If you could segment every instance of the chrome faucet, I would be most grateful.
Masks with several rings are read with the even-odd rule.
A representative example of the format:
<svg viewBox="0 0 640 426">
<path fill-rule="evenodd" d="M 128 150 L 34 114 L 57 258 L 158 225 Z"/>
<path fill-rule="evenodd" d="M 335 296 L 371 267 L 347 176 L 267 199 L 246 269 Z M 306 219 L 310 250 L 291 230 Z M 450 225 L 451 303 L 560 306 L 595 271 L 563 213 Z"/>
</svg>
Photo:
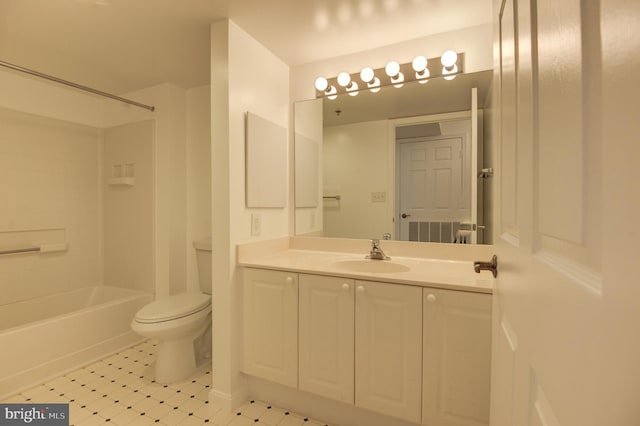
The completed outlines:
<svg viewBox="0 0 640 426">
<path fill-rule="evenodd" d="M 366 257 L 367 259 L 378 260 L 390 260 L 390 257 L 386 256 L 380 246 L 380 241 L 377 239 L 372 239 L 371 242 L 371 249 L 370 254 Z"/>
</svg>

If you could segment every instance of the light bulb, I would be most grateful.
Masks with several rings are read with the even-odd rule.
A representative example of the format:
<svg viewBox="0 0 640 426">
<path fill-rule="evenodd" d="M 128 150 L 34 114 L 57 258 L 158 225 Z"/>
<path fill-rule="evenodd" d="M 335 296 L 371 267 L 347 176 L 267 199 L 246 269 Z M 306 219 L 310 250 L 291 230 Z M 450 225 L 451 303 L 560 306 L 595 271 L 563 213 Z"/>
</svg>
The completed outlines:
<svg viewBox="0 0 640 426">
<path fill-rule="evenodd" d="M 423 56 L 417 56 L 413 59 L 412 64 L 412 66 L 413 70 L 417 73 L 421 73 L 425 71 L 427 67 L 427 62 L 428 64 L 427 58 Z"/>
<path fill-rule="evenodd" d="M 340 86 L 344 87 L 348 86 L 351 81 L 351 78 L 349 74 L 345 72 L 340 72 L 337 77 L 337 81 Z"/>
<path fill-rule="evenodd" d="M 322 77 L 318 77 L 315 81 L 315 86 L 316 90 L 323 92 L 328 88 L 328 82 L 326 78 Z"/>
<path fill-rule="evenodd" d="M 335 100 L 337 97 L 337 90 L 334 86 L 330 86 L 326 91 L 327 98 L 331 100 Z"/>
<path fill-rule="evenodd" d="M 380 79 L 376 77 L 374 77 L 373 81 L 367 84 L 367 86 L 372 93 L 376 93 L 380 91 Z"/>
<path fill-rule="evenodd" d="M 346 89 L 348 94 L 351 96 L 355 96 L 358 95 L 358 84 L 354 81 L 353 81 L 350 86 Z"/>
<path fill-rule="evenodd" d="M 385 73 L 390 77 L 394 77 L 398 75 L 400 71 L 400 65 L 395 61 L 392 61 L 388 62 L 385 68 Z"/>
<path fill-rule="evenodd" d="M 451 67 L 456 64 L 457 60 L 457 54 L 455 51 L 451 50 L 447 50 L 442 54 L 441 58 L 441 62 L 443 66 L 448 68 Z"/>
<path fill-rule="evenodd" d="M 398 72 L 396 76 L 391 78 L 391 81 L 396 88 L 401 88 L 403 85 L 404 80 L 404 76 L 403 73 L 399 72 Z"/>
<path fill-rule="evenodd" d="M 371 83 L 375 77 L 375 75 L 373 69 L 369 67 L 366 67 L 361 70 L 360 75 L 361 80 L 366 83 Z"/>
<path fill-rule="evenodd" d="M 430 77 L 430 72 L 429 70 L 425 68 L 422 72 L 422 73 L 416 71 L 415 76 L 416 80 L 417 80 L 422 84 L 428 82 L 428 78 Z"/>
<path fill-rule="evenodd" d="M 455 79 L 458 68 L 455 64 L 451 67 L 448 68 L 443 66 L 442 73 L 445 77 L 443 77 L 447 80 L 451 80 Z"/>
</svg>

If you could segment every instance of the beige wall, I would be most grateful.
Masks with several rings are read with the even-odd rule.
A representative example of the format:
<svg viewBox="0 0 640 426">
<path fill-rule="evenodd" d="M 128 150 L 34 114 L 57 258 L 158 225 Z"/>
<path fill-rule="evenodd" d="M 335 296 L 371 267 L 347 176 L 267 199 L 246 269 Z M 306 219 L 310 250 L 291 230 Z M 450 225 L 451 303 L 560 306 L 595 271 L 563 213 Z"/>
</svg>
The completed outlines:
<svg viewBox="0 0 640 426">
<path fill-rule="evenodd" d="M 0 71 L 0 107 L 6 108 L 23 112 L 100 128 L 103 124 L 102 115 L 104 100 L 100 97 L 87 95 L 80 91 L 72 90 L 65 87 L 7 70 L 3 68 Z"/>
<path fill-rule="evenodd" d="M 240 279 L 236 266 L 236 245 L 241 242 L 285 236 L 289 233 L 289 207 L 274 209 L 249 209 L 245 207 L 245 168 L 244 147 L 245 113 L 250 111 L 280 126 L 288 128 L 289 112 L 289 67 L 231 21 L 220 21 L 212 25 L 211 44 L 211 80 L 216 83 L 211 86 L 212 151 L 212 219 L 214 280 L 213 285 L 213 362 L 218 373 L 214 376 L 210 398 L 217 403 L 229 407 L 236 406 L 245 400 L 243 381 L 239 372 L 241 355 L 241 308 Z M 256 236 L 251 236 L 251 217 L 253 213 L 261 214 L 263 232 Z"/>
<path fill-rule="evenodd" d="M 186 246 L 187 260 L 187 290 L 196 291 L 200 290 L 198 278 L 195 251 L 193 247 L 193 241 L 211 236 L 211 130 L 210 85 L 187 90 L 187 218 L 186 222 L 187 230 Z"/>
<path fill-rule="evenodd" d="M 358 72 L 365 66 L 376 68 L 384 67 L 389 60 L 395 60 L 401 63 L 411 62 L 414 57 L 420 54 L 430 58 L 440 56 L 445 50 L 452 49 L 456 51 L 465 53 L 465 72 L 468 73 L 492 69 L 493 65 L 492 58 L 492 24 L 487 24 L 454 31 L 432 35 L 409 41 L 359 52 L 350 55 L 337 57 L 293 67 L 291 71 L 291 99 L 295 101 L 315 98 L 314 80 L 321 75 L 329 77 L 336 76 L 339 72 L 344 71 L 351 73 Z"/>
<path fill-rule="evenodd" d="M 327 237 L 362 238 L 368 239 L 375 238 L 382 239 L 384 233 L 394 233 L 393 226 L 388 217 L 388 203 L 394 202 L 390 196 L 392 189 L 388 185 L 389 161 L 388 155 L 389 149 L 388 120 L 379 120 L 324 128 L 323 155 L 323 184 L 325 196 L 340 195 L 341 201 L 328 199 L 324 201 L 323 235 Z M 384 192 L 388 197 L 386 202 L 371 202 L 371 192 Z"/>
</svg>

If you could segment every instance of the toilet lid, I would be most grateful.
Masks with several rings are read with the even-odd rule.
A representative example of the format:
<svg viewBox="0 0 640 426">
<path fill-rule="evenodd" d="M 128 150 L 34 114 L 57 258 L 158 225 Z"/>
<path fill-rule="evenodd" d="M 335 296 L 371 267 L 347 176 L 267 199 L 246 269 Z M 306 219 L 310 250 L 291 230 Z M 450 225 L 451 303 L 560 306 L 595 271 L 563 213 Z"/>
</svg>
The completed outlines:
<svg viewBox="0 0 640 426">
<path fill-rule="evenodd" d="M 151 303 L 145 306 L 137 312 L 135 319 L 137 322 L 148 323 L 162 322 L 187 316 L 207 308 L 211 303 L 211 296 L 206 294 L 194 293 L 181 293 L 183 294 L 174 295 L 158 299 Z"/>
</svg>

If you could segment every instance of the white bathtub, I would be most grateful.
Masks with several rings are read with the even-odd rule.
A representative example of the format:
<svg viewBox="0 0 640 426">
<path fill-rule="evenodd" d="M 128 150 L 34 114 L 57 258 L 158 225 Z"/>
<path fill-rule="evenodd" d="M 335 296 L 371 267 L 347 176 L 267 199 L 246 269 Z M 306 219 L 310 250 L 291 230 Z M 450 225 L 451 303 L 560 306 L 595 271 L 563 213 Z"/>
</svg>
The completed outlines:
<svg viewBox="0 0 640 426">
<path fill-rule="evenodd" d="M 131 331 L 130 323 L 137 310 L 152 300 L 154 295 L 111 286 L 95 286 L 0 306 L 0 400 L 23 389 L 139 342 L 144 339 Z"/>
</svg>

